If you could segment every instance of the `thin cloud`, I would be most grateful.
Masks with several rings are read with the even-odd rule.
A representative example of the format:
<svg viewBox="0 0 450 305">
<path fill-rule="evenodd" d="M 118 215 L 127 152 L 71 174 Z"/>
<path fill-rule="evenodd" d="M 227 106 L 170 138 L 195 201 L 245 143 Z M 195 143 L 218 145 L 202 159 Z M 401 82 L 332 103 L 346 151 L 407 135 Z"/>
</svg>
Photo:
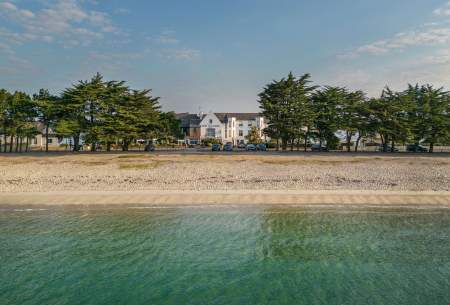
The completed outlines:
<svg viewBox="0 0 450 305">
<path fill-rule="evenodd" d="M 191 61 L 198 59 L 200 56 L 200 51 L 195 49 L 185 48 L 179 48 L 181 49 L 176 49 L 166 50 L 164 53 L 164 57 L 168 59 Z"/>
<path fill-rule="evenodd" d="M 94 42 L 103 38 L 105 34 L 120 34 L 120 31 L 114 26 L 110 17 L 107 13 L 98 11 L 84 9 L 77 0 L 55 0 L 50 2 L 46 2 L 45 6 L 35 11 L 20 8 L 11 2 L 4 2 L 0 3 L 0 17 L 7 19 L 15 25 L 19 30 L 0 29 L 0 38 L 5 43 L 21 44 L 31 41 L 43 41 L 49 43 L 57 41 L 65 47 L 78 46 L 87 46 Z"/>
<path fill-rule="evenodd" d="M 373 55 L 381 55 L 388 54 L 395 51 L 402 51 L 410 47 L 419 46 L 433 46 L 444 45 L 450 43 L 450 25 L 448 21 L 428 22 L 418 29 L 410 31 L 398 33 L 391 38 L 375 41 L 371 43 L 360 46 L 351 51 L 342 53 L 337 55 L 337 59 L 351 59 L 356 58 L 364 54 Z M 443 7 L 439 8 L 434 11 L 435 15 L 450 16 L 450 1 Z"/>
<path fill-rule="evenodd" d="M 443 6 L 433 11 L 435 12 L 432 12 L 436 15 L 441 16 L 450 16 L 450 1 Z"/>
</svg>

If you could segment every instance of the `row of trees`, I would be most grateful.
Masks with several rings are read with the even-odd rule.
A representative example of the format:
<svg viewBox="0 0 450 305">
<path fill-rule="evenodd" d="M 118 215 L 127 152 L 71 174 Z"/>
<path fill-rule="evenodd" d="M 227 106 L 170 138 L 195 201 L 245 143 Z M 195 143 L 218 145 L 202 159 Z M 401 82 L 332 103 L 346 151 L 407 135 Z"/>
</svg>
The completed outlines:
<svg viewBox="0 0 450 305">
<path fill-rule="evenodd" d="M 46 151 L 48 151 L 48 138 L 50 129 L 56 132 L 57 136 L 73 139 L 73 151 L 80 151 L 81 138 L 94 152 L 101 144 L 109 151 L 114 143 L 119 145 L 124 151 L 128 150 L 131 143 L 138 139 L 144 139 L 163 138 L 167 140 L 178 138 L 181 132 L 178 120 L 173 112 L 161 112 L 159 98 L 151 96 L 151 90 L 132 90 L 122 81 L 104 81 L 100 74 L 96 74 L 90 81 L 81 81 L 66 89 L 58 96 L 50 94 L 48 90 L 41 89 L 37 94 L 30 96 L 22 92 L 9 93 L 5 90 L 0 90 L 0 134 L 2 138 L 0 142 L 0 152 L 3 145 L 3 152 L 22 151 L 22 145 L 27 150 L 30 139 L 40 132 L 37 127 L 37 122 L 43 126 L 46 142 Z"/>
<path fill-rule="evenodd" d="M 261 110 L 268 123 L 265 133 L 270 137 L 277 140 L 277 146 L 281 146 L 283 150 L 303 146 L 305 150 L 309 142 L 313 139 L 317 141 L 322 145 L 326 143 L 329 148 L 335 148 L 339 143 L 336 133 L 340 131 L 345 133 L 347 151 L 351 151 L 352 145 L 357 152 L 361 139 L 380 137 L 384 151 L 393 150 L 396 143 L 428 143 L 430 153 L 436 143 L 446 144 L 450 143 L 450 94 L 442 88 L 434 88 L 430 85 L 409 85 L 407 89 L 401 92 L 394 92 L 388 86 L 383 90 L 380 98 L 368 98 L 363 91 L 350 91 L 345 88 L 328 86 L 322 87 L 312 85 L 309 73 L 297 78 L 291 73 L 285 78 L 269 83 L 259 95 L 259 101 Z"/>
</svg>

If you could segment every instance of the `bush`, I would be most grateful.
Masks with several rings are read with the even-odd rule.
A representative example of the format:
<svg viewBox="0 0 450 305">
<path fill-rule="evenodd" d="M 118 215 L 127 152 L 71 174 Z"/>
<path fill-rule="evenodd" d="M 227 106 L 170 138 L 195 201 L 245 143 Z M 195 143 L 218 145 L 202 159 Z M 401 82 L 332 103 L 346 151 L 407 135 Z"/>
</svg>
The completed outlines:
<svg viewBox="0 0 450 305">
<path fill-rule="evenodd" d="M 202 146 L 212 146 L 214 144 L 222 144 L 222 142 L 218 139 L 213 138 L 209 138 L 207 139 L 203 139 L 201 143 Z"/>
<path fill-rule="evenodd" d="M 330 137 L 326 139 L 327 144 L 327 148 L 330 150 L 336 150 L 340 146 L 340 142 L 339 138 L 334 135 L 331 135 Z"/>
</svg>

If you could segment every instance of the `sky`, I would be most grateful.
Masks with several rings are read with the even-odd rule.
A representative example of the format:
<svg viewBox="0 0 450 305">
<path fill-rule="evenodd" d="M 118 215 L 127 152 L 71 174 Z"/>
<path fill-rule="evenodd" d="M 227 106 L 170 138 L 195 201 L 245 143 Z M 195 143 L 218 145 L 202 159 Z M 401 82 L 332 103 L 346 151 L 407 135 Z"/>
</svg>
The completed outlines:
<svg viewBox="0 0 450 305">
<path fill-rule="evenodd" d="M 135 89 L 152 89 L 155 96 L 159 96 L 164 110 L 180 112 L 249 112 L 258 111 L 257 96 L 268 82 L 285 76 L 291 71 L 297 76 L 310 72 L 314 84 L 344 86 L 351 90 L 363 90 L 371 97 L 378 97 L 386 84 L 397 90 L 403 90 L 408 83 L 428 83 L 450 89 L 450 2 L 446 0 L 205 0 L 10 0 L 0 0 L 0 88 L 25 91 L 31 94 L 44 87 L 56 94 L 80 80 L 87 80 L 99 71 L 107 80 L 126 80 L 128 85 Z"/>
</svg>

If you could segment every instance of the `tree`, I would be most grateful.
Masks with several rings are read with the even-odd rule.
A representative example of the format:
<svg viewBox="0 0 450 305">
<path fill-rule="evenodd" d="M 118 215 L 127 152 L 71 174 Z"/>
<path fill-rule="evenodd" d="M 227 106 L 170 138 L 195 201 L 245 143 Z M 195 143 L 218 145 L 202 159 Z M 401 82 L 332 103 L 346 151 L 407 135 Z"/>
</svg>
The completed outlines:
<svg viewBox="0 0 450 305">
<path fill-rule="evenodd" d="M 3 144 L 4 148 L 3 152 L 6 152 L 7 146 L 6 144 L 7 140 L 9 124 L 10 123 L 9 119 L 8 106 L 8 102 L 10 98 L 10 93 L 6 90 L 1 88 L 0 93 L 0 135 L 3 135 L 3 142 L 2 144 L 2 139 L 0 137 L 0 152 L 2 152 L 2 146 Z"/>
<path fill-rule="evenodd" d="M 162 112 L 160 113 L 159 122 L 159 137 L 165 138 L 164 139 L 168 142 L 172 142 L 183 137 L 183 134 L 180 121 L 176 118 L 176 116 L 174 112 Z"/>
<path fill-rule="evenodd" d="M 346 143 L 347 151 L 350 152 L 351 150 L 351 138 L 364 128 L 362 128 L 364 122 L 367 118 L 364 111 L 365 101 L 365 94 L 361 91 L 349 92 L 345 92 L 345 88 L 343 93 L 346 97 L 339 99 L 343 104 L 338 105 L 339 121 L 339 128 L 345 131 L 346 137 Z M 360 140 L 360 136 L 358 135 L 358 136 Z M 356 149 L 356 142 L 355 147 Z"/>
<path fill-rule="evenodd" d="M 50 127 L 54 126 L 58 117 L 58 113 L 57 104 L 58 98 L 50 94 L 48 90 L 44 89 L 40 89 L 39 93 L 33 96 L 33 100 L 36 106 L 37 113 L 37 117 L 38 121 L 42 123 L 44 127 L 45 133 L 45 141 L 46 139 L 45 147 L 45 151 L 48 152 L 48 147 L 49 131 Z"/>
<path fill-rule="evenodd" d="M 6 99 L 6 129 L 6 133 L 9 133 L 10 140 L 9 145 L 9 152 L 12 152 L 14 147 L 14 141 L 15 143 L 15 152 L 21 152 L 23 139 L 26 135 L 28 130 L 36 115 L 35 108 L 34 104 L 31 99 L 27 94 L 22 92 L 16 91 Z"/>
<path fill-rule="evenodd" d="M 253 126 L 250 130 L 246 138 L 247 139 L 249 143 L 256 144 L 262 143 L 261 142 L 261 138 L 260 131 L 257 127 Z"/>
<path fill-rule="evenodd" d="M 306 74 L 297 79 L 290 72 L 289 75 L 279 81 L 274 81 L 266 86 L 263 91 L 259 95 L 259 101 L 262 114 L 266 119 L 268 123 L 268 127 L 263 131 L 269 136 L 277 139 L 277 151 L 279 148 L 279 139 L 281 139 L 282 145 L 282 149 L 286 151 L 288 143 L 291 143 L 291 149 L 293 149 L 294 141 L 300 138 L 305 131 L 305 127 L 311 122 L 312 117 L 312 113 L 310 105 L 310 95 L 317 88 L 314 86 L 310 86 L 310 75 Z"/>
<path fill-rule="evenodd" d="M 119 104 L 117 108 L 117 115 L 120 123 L 116 128 L 118 135 L 121 140 L 122 150 L 127 151 L 129 148 L 129 144 L 134 140 L 140 138 L 147 139 L 156 137 L 160 126 L 160 112 L 159 97 L 151 97 L 151 89 L 146 90 L 132 90 Z"/>
<path fill-rule="evenodd" d="M 449 110 L 450 106 L 449 97 L 449 93 L 442 88 L 435 89 L 430 85 L 426 85 L 419 87 L 419 85 L 414 86 L 409 85 L 407 90 L 403 93 L 411 105 L 409 113 L 410 126 L 415 144 L 419 144 L 422 141 L 429 143 L 429 153 L 433 152 L 435 143 L 440 141 L 445 142 L 449 139 L 450 133 L 450 121 Z"/>
<path fill-rule="evenodd" d="M 337 146 L 335 133 L 338 131 L 341 123 L 338 114 L 338 105 L 343 105 L 348 93 L 345 88 L 328 86 L 323 89 L 318 91 L 314 94 L 312 99 L 313 103 L 312 103 L 315 114 L 314 128 L 321 147 L 324 140 L 330 148 L 336 148 L 333 146 Z"/>
<path fill-rule="evenodd" d="M 372 117 L 377 131 L 380 135 L 384 152 L 388 151 L 388 144 L 391 143 L 391 151 L 395 151 L 395 143 L 399 141 L 405 142 L 408 138 L 409 134 L 408 113 L 410 105 L 406 99 L 399 93 L 393 91 L 387 86 L 382 92 L 380 99 L 371 99 L 369 105 Z"/>
</svg>

